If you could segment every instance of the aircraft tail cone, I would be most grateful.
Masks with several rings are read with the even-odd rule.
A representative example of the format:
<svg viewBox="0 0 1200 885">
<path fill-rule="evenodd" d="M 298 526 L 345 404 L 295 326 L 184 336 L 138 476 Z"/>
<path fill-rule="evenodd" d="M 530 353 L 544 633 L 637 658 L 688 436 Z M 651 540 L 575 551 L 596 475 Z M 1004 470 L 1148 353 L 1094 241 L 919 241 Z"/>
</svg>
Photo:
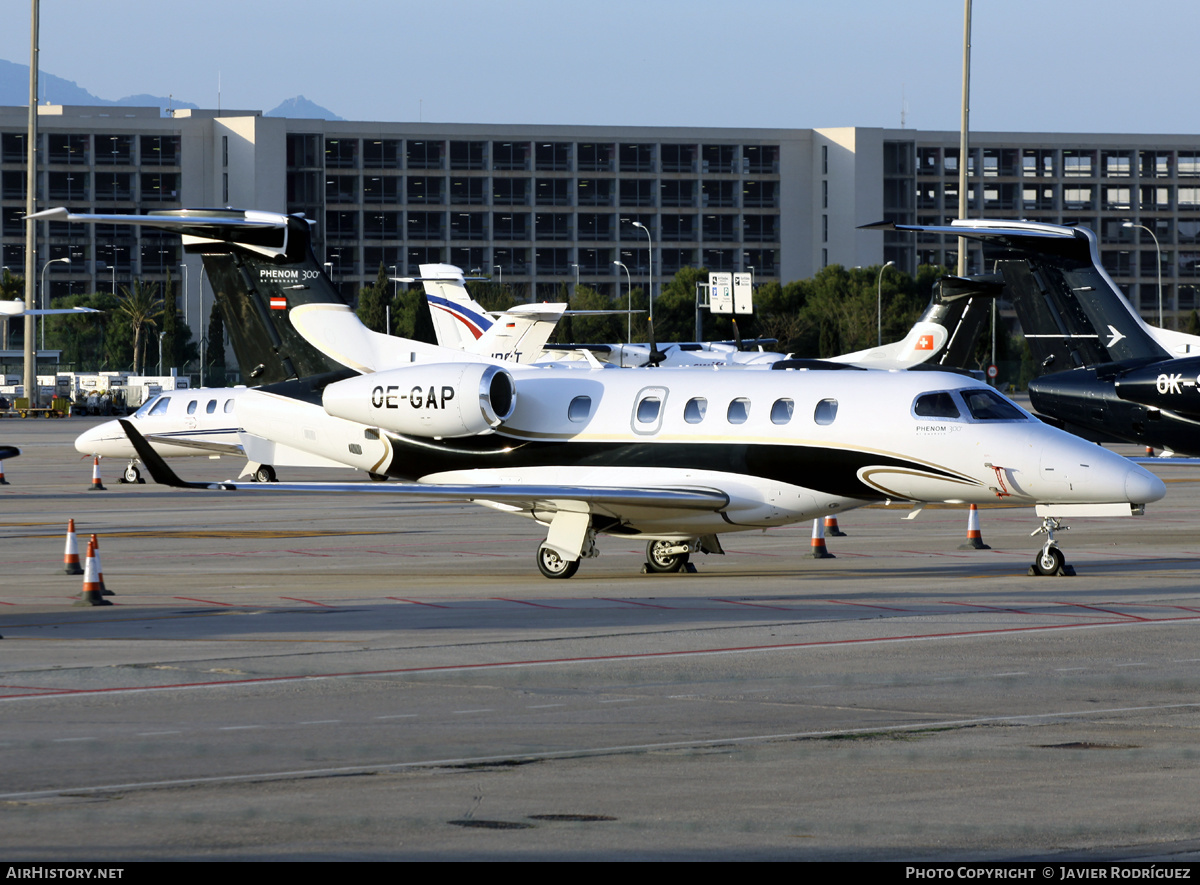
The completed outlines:
<svg viewBox="0 0 1200 885">
<path fill-rule="evenodd" d="M 93 461 L 93 470 L 91 483 L 89 487 L 90 491 L 101 490 L 107 490 L 101 481 L 99 463 L 100 457 L 95 454 Z"/>
<path fill-rule="evenodd" d="M 89 541 L 89 546 L 93 552 L 95 561 L 96 579 L 101 595 L 106 596 L 115 595 L 112 591 L 107 590 L 104 579 L 101 559 L 99 551 L 98 535 L 92 534 Z"/>
<path fill-rule="evenodd" d="M 103 598 L 97 576 L 96 559 L 92 542 L 89 542 L 84 573 L 82 598 L 74 604 L 78 606 L 109 606 L 113 604 Z"/>
<path fill-rule="evenodd" d="M 68 575 L 83 575 L 84 571 L 80 564 L 80 560 L 75 526 L 73 518 L 69 520 L 64 553 L 64 573 Z"/>
<path fill-rule="evenodd" d="M 968 521 L 967 541 L 958 547 L 959 550 L 985 550 L 992 548 L 983 542 L 978 514 L 977 505 L 971 503 Z"/>
<path fill-rule="evenodd" d="M 838 521 L 836 516 L 827 516 L 824 520 L 824 525 L 825 535 L 829 537 L 845 537 L 848 533 L 841 531 L 838 525 Z"/>
<path fill-rule="evenodd" d="M 816 559 L 835 558 L 833 554 L 829 553 L 826 546 L 824 524 L 821 518 L 813 519 L 813 528 L 810 557 Z"/>
<path fill-rule="evenodd" d="M 10 485 L 5 478 L 3 466 L 3 462 L 4 461 L 0 460 L 0 485 Z"/>
</svg>

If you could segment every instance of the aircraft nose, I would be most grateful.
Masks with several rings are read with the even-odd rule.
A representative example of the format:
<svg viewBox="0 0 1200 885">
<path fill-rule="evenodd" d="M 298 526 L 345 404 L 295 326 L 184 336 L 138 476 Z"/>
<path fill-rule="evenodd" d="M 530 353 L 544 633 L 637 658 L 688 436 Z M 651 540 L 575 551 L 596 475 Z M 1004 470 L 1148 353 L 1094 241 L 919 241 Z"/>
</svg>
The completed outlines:
<svg viewBox="0 0 1200 885">
<path fill-rule="evenodd" d="M 115 436 L 125 437 L 115 421 L 109 421 L 97 425 L 87 430 L 78 437 L 75 442 L 75 449 L 84 455 L 103 454 L 100 450 L 101 445 Z"/>
<path fill-rule="evenodd" d="M 1131 465 L 1135 468 L 1126 475 L 1125 488 L 1127 500 L 1134 503 L 1147 503 L 1159 500 L 1165 496 L 1166 490 L 1164 482 L 1158 477 L 1146 470 L 1136 465 Z"/>
</svg>

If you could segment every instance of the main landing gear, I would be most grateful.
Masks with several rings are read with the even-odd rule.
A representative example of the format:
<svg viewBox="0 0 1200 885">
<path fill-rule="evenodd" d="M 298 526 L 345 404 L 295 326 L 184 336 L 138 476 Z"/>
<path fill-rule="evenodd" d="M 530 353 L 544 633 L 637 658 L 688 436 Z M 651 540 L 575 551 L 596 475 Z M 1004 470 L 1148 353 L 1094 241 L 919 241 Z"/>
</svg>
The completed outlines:
<svg viewBox="0 0 1200 885">
<path fill-rule="evenodd" d="M 272 465 L 261 465 L 254 471 L 253 478 L 255 482 L 264 483 L 276 482 L 276 474 Z"/>
<path fill-rule="evenodd" d="M 1054 531 L 1066 531 L 1070 527 L 1063 525 L 1056 517 L 1044 517 L 1042 525 L 1038 529 L 1031 533 L 1031 538 L 1044 533 L 1047 537 L 1028 572 L 1032 576 L 1074 576 L 1076 572 L 1072 566 L 1066 564 L 1064 554 L 1055 541 Z"/>
<path fill-rule="evenodd" d="M 144 484 L 144 480 L 142 477 L 136 460 L 131 460 L 118 480 L 119 483 L 140 484 Z"/>
<path fill-rule="evenodd" d="M 546 546 L 541 546 L 538 551 L 537 558 L 538 569 L 544 577 L 552 579 L 566 579 L 571 577 L 578 571 L 580 560 L 567 560 L 554 550 Z"/>
<path fill-rule="evenodd" d="M 684 542 L 660 540 L 654 540 L 647 543 L 645 573 L 674 573 L 688 568 L 691 553 L 696 546 L 696 541 Z"/>
</svg>

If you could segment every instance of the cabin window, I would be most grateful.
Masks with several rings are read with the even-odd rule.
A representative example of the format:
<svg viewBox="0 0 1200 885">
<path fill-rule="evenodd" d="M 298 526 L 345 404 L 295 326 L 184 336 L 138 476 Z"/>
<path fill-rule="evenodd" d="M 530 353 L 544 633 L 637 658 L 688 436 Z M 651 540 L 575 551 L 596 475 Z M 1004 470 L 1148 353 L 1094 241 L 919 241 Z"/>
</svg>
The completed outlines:
<svg viewBox="0 0 1200 885">
<path fill-rule="evenodd" d="M 362 450 L 360 445 L 356 443 L 351 443 L 347 445 L 351 454 L 360 455 L 362 454 Z"/>
<path fill-rule="evenodd" d="M 224 407 L 224 412 L 228 414 L 233 412 L 234 408 L 234 401 L 231 397 L 231 399 L 226 400 Z"/>
<path fill-rule="evenodd" d="M 749 414 L 750 403 L 748 399 L 743 397 L 739 397 L 730 402 L 727 412 L 727 419 L 730 424 L 740 424 L 744 423 L 748 420 Z"/>
<path fill-rule="evenodd" d="M 640 401 L 637 408 L 637 421 L 642 424 L 651 424 L 657 421 L 661 407 L 661 400 L 655 396 L 647 396 Z"/>
<path fill-rule="evenodd" d="M 794 401 L 789 398 L 782 398 L 775 401 L 772 407 L 770 416 L 772 423 L 779 425 L 790 423 L 794 410 Z"/>
<path fill-rule="evenodd" d="M 170 399 L 170 397 L 164 396 L 159 398 L 151 409 L 148 414 L 152 416 L 158 416 L 166 414 Z"/>
<path fill-rule="evenodd" d="M 216 412 L 217 400 L 210 400 L 206 407 L 206 414 L 213 414 Z"/>
<path fill-rule="evenodd" d="M 953 397 L 947 392 L 940 392 L 920 395 L 914 403 L 913 414 L 918 417 L 959 419 L 961 415 L 958 407 Z"/>
<path fill-rule="evenodd" d="M 1015 406 L 1001 395 L 990 389 L 972 389 L 960 391 L 972 418 L 976 420 L 1025 420 L 1025 415 Z"/>
<path fill-rule="evenodd" d="M 702 422 L 705 416 L 707 409 L 707 398 L 697 397 L 689 400 L 685 406 L 684 413 L 684 421 L 690 424 L 697 424 Z"/>
<path fill-rule="evenodd" d="M 154 397 L 145 403 L 135 412 L 134 417 L 137 418 L 141 418 L 146 416 L 157 402 L 158 397 Z"/>
<path fill-rule="evenodd" d="M 591 403 L 591 398 L 588 396 L 576 396 L 570 403 L 568 409 L 568 419 L 572 422 L 581 423 L 586 421 L 590 417 Z"/>
<path fill-rule="evenodd" d="M 190 401 L 187 407 L 187 414 L 194 415 L 196 411 L 198 403 L 194 401 Z"/>
<path fill-rule="evenodd" d="M 817 425 L 831 425 L 835 420 L 837 415 L 838 403 L 836 399 L 828 398 L 818 402 L 814 411 L 814 420 Z"/>
</svg>

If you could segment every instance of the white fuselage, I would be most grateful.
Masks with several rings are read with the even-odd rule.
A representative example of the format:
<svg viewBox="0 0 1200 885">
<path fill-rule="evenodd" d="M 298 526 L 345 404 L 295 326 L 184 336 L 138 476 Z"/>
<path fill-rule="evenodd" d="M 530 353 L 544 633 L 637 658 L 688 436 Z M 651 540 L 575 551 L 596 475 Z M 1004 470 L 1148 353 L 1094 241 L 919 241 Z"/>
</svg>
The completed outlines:
<svg viewBox="0 0 1200 885">
<path fill-rule="evenodd" d="M 240 454 L 242 450 L 235 407 L 238 398 L 249 391 L 244 388 L 204 388 L 166 393 L 146 403 L 130 418 L 162 457 L 207 456 L 222 454 Z M 136 459 L 137 455 L 117 420 L 112 420 L 95 426 L 78 437 L 74 445 L 80 453 L 104 457 Z"/>
<path fill-rule="evenodd" d="M 1044 424 L 979 382 L 955 374 L 882 371 L 744 371 L 724 369 L 619 369 L 512 368 L 517 400 L 509 416 L 491 433 L 437 439 L 397 430 L 412 426 L 413 417 L 469 400 L 478 390 L 454 388 L 458 364 L 443 365 L 445 382 L 431 398 L 427 381 L 440 366 L 422 364 L 422 384 L 412 387 L 410 368 L 376 372 L 328 386 L 323 409 L 276 398 L 266 409 L 261 398 L 243 414 L 244 429 L 294 447 L 376 472 L 427 483 L 504 487 L 562 485 L 639 489 L 716 489 L 728 495 L 729 505 L 714 512 L 680 511 L 653 505 L 592 509 L 593 518 L 609 517 L 611 530 L 668 537 L 735 531 L 790 523 L 884 499 L 968 504 L 1004 501 L 1019 505 L 1143 503 L 1159 499 L 1165 491 L 1160 480 L 1118 455 Z M 548 521 L 535 502 L 525 506 L 502 503 L 497 508 Z"/>
</svg>

